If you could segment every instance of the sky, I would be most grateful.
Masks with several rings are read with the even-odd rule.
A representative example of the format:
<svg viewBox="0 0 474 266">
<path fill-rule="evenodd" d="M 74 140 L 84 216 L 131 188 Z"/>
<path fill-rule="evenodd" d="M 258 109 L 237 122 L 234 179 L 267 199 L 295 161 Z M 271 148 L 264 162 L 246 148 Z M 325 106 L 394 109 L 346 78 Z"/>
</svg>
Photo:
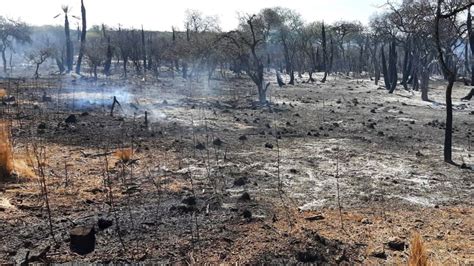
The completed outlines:
<svg viewBox="0 0 474 266">
<path fill-rule="evenodd" d="M 247 14 L 257 13 L 261 8 L 278 6 L 290 8 L 300 13 L 306 22 L 323 20 L 328 23 L 340 20 L 346 20 L 350 21 L 357 20 L 367 24 L 371 15 L 381 11 L 381 7 L 387 0 L 234 0 L 230 1 L 218 0 L 102 0 L 83 0 L 87 13 L 88 26 L 104 24 L 111 26 L 121 26 L 140 28 L 142 24 L 146 30 L 152 30 L 169 31 L 173 25 L 179 29 L 184 28 L 184 15 L 186 9 L 196 9 L 207 15 L 217 15 L 222 29 L 227 30 L 235 29 L 238 23 L 238 14 Z M 80 0 L 0 0 L 0 15 L 6 17 L 14 19 L 19 19 L 32 25 L 62 25 L 62 17 L 54 18 L 57 14 L 61 13 L 61 5 L 67 5 L 72 7 L 71 15 L 80 16 Z M 72 23 L 76 24 L 81 21 L 73 19 Z"/>
</svg>

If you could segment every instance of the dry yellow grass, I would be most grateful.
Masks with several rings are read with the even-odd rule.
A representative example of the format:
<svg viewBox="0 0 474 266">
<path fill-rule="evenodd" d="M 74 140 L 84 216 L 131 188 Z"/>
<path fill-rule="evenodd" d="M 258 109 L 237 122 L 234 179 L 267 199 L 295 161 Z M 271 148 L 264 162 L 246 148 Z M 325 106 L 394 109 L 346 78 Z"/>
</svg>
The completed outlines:
<svg viewBox="0 0 474 266">
<path fill-rule="evenodd" d="M 34 171 L 31 166 L 29 166 L 27 162 L 29 160 L 19 159 L 16 155 L 13 163 L 14 165 L 14 169 L 15 173 L 17 173 L 21 181 L 22 180 L 27 180 L 31 178 L 36 178 L 36 173 L 35 175 Z"/>
<path fill-rule="evenodd" d="M 125 162 L 125 163 L 130 161 L 133 155 L 133 149 L 131 148 L 122 148 L 124 149 L 120 149 L 116 150 L 114 154 L 120 161 Z"/>
<path fill-rule="evenodd" d="M 4 179 L 9 177 L 13 171 L 14 168 L 13 157 L 11 142 L 9 128 L 9 124 L 5 121 L 0 121 L 0 180 Z"/>
<path fill-rule="evenodd" d="M 426 249 L 424 246 L 423 241 L 419 233 L 415 233 L 412 238 L 410 245 L 410 254 L 408 264 L 410 266 L 425 266 L 430 265 Z"/>
</svg>

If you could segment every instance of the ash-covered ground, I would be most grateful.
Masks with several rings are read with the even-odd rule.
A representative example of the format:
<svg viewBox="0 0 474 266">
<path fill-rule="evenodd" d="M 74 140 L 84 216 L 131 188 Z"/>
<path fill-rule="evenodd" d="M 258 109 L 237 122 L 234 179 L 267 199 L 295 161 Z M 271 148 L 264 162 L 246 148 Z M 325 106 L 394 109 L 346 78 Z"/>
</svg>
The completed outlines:
<svg viewBox="0 0 474 266">
<path fill-rule="evenodd" d="M 19 177 L 0 186 L 0 263 L 24 262 L 28 252 L 29 261 L 58 262 L 243 263 L 283 263 L 312 262 L 333 264 L 402 263 L 407 261 L 410 238 L 415 230 L 423 236 L 432 260 L 444 264 L 468 264 L 474 262 L 472 251 L 474 152 L 474 104 L 459 101 L 471 88 L 457 83 L 453 95 L 455 108 L 454 117 L 453 157 L 459 166 L 445 164 L 442 159 L 444 135 L 444 81 L 431 81 L 430 102 L 422 102 L 419 93 L 399 89 L 392 95 L 369 80 L 333 76 L 325 83 L 305 83 L 279 88 L 273 83 L 269 95 L 270 106 L 257 105 L 254 86 L 246 79 L 188 81 L 168 78 L 129 81 L 113 80 L 90 82 L 66 78 L 47 87 L 19 85 L 10 87 L 9 93 L 16 98 L 0 108 L 2 119 L 12 121 L 14 157 L 33 172 L 37 167 L 31 160 L 33 147 L 45 147 L 44 166 L 54 239 L 51 235 L 47 207 L 37 177 L 19 170 Z M 69 250 L 69 230 L 78 225 L 94 226 L 96 231 L 96 250 L 86 255 L 75 254 Z M 121 160 L 116 153 L 124 149 L 134 150 L 130 160 Z M 111 107 L 114 95 L 118 102 L 111 117 Z M 112 224 L 108 227 L 98 226 L 105 221 Z"/>
</svg>

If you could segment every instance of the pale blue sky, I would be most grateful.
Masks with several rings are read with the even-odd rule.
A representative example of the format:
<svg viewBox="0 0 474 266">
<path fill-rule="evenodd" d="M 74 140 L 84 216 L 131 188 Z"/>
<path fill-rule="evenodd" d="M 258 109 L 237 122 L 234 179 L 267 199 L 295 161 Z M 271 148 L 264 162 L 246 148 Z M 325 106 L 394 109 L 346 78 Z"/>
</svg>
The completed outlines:
<svg viewBox="0 0 474 266">
<path fill-rule="evenodd" d="M 237 27 L 237 13 L 254 13 L 265 7 L 281 6 L 293 9 L 300 13 L 306 21 L 324 20 L 329 23 L 339 20 L 358 20 L 365 24 L 368 22 L 370 16 L 375 12 L 380 12 L 380 8 L 387 0 L 238 0 L 234 1 L 186 0 L 84 0 L 88 15 L 88 25 L 100 24 L 104 23 L 113 26 L 120 24 L 124 26 L 139 27 L 143 24 L 144 28 L 150 30 L 169 30 L 173 25 L 183 29 L 184 13 L 186 9 L 197 9 L 208 15 L 215 15 L 219 17 L 221 27 L 226 31 Z M 1 0 L 0 15 L 12 18 L 20 18 L 24 21 L 34 25 L 53 24 L 62 24 L 61 18 L 53 19 L 54 16 L 61 12 L 61 5 L 67 4 L 72 7 L 72 14 L 80 15 L 80 0 Z"/>
</svg>

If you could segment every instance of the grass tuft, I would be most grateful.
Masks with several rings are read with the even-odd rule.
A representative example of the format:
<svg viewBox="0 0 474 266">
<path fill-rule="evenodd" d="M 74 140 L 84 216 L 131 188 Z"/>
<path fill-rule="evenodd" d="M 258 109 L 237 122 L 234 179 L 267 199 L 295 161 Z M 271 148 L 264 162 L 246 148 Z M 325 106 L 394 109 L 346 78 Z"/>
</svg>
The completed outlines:
<svg viewBox="0 0 474 266">
<path fill-rule="evenodd" d="M 5 121 L 0 121 L 0 180 L 5 179 L 10 177 L 14 169 L 13 156 L 9 126 L 9 124 Z"/>
<path fill-rule="evenodd" d="M 408 264 L 410 266 L 425 266 L 430 265 L 428 258 L 427 252 L 422 239 L 421 235 L 419 233 L 415 233 L 412 238 L 410 245 L 410 252 Z"/>
<path fill-rule="evenodd" d="M 131 148 L 123 148 L 115 151 L 114 155 L 121 161 L 125 163 L 129 162 L 131 159 L 133 155 L 133 149 Z"/>
</svg>

